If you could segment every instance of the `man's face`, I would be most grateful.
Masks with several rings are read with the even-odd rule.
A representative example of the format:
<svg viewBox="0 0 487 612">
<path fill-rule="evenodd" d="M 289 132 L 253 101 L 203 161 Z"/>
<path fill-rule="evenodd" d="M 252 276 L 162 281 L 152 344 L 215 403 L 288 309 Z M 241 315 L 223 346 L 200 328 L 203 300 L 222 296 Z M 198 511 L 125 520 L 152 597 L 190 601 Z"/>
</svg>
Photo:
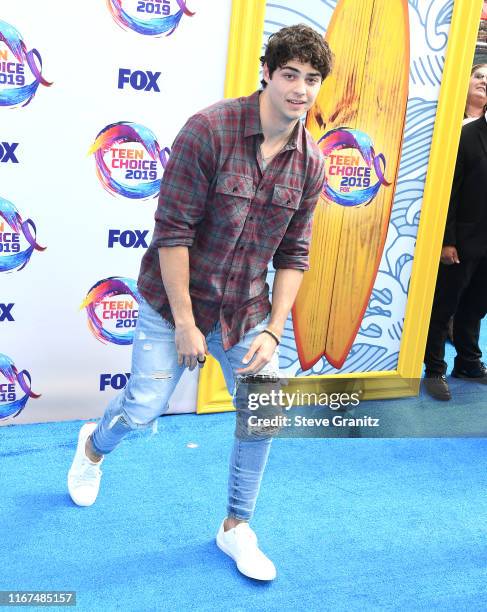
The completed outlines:
<svg viewBox="0 0 487 612">
<path fill-rule="evenodd" d="M 308 63 L 302 63 L 296 60 L 290 60 L 284 65 L 276 69 L 270 77 L 267 65 L 263 65 L 263 77 L 267 84 L 265 90 L 273 110 L 283 119 L 292 122 L 299 118 L 311 108 L 319 92 L 322 80 L 320 72 Z"/>
</svg>

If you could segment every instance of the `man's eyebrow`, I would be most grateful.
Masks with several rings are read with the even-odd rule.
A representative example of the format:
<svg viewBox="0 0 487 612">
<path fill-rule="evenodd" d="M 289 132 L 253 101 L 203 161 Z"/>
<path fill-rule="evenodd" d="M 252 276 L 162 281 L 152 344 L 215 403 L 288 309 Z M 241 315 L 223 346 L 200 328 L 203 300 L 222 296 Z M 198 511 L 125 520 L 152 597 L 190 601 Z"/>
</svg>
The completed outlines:
<svg viewBox="0 0 487 612">
<path fill-rule="evenodd" d="M 285 65 L 283 66 L 281 66 L 281 71 L 282 70 L 286 69 L 294 72 L 299 74 L 302 72 L 301 71 L 291 66 Z M 321 73 L 318 71 L 314 72 L 310 72 L 306 73 L 306 76 L 317 76 L 321 77 Z"/>
</svg>

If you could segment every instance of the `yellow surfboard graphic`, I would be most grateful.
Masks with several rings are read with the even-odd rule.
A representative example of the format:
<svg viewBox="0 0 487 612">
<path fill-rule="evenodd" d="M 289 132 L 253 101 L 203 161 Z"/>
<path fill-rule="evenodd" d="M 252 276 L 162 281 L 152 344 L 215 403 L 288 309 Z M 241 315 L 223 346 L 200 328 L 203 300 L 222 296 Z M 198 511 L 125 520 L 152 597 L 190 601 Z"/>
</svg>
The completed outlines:
<svg viewBox="0 0 487 612">
<path fill-rule="evenodd" d="M 336 368 L 342 368 L 359 329 L 373 288 L 386 238 L 398 172 L 408 95 L 409 57 L 409 25 L 407 0 L 339 0 L 325 37 L 335 55 L 335 66 L 332 74 L 324 83 L 314 106 L 308 114 L 306 125 L 326 156 L 326 181 L 315 212 L 310 257 L 310 270 L 306 273 L 293 309 L 293 323 L 299 359 L 303 369 L 310 369 L 323 355 Z"/>
</svg>

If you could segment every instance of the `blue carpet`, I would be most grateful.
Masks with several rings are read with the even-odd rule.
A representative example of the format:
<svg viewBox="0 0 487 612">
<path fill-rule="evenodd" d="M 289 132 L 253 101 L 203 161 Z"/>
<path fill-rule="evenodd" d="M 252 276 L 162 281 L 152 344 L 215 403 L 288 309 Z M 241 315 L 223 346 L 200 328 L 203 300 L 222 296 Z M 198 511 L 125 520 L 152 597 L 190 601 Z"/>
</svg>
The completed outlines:
<svg viewBox="0 0 487 612">
<path fill-rule="evenodd" d="M 239 575 L 232 562 L 217 549 L 212 540 L 224 513 L 227 463 L 233 428 L 232 413 L 203 416 L 187 415 L 162 418 L 157 436 L 132 436 L 105 461 L 102 488 L 98 501 L 92 508 L 76 508 L 68 497 L 65 485 L 79 422 L 4 427 L 0 432 L 2 499 L 0 503 L 2 563 L 0 589 L 76 590 L 78 610 L 293 610 L 486 610 L 486 440 L 478 439 L 307 439 L 275 440 L 253 524 L 262 546 L 278 566 L 278 579 L 272 584 L 260 584 Z M 198 448 L 187 448 L 187 442 L 195 442 Z"/>
<path fill-rule="evenodd" d="M 270 584 L 248 580 L 237 572 L 232 561 L 215 547 L 214 536 L 225 511 L 227 463 L 232 441 L 234 414 L 184 415 L 160 418 L 158 435 L 130 435 L 116 452 L 104 461 L 101 493 L 93 508 L 78 508 L 72 504 L 66 490 L 66 473 L 71 462 L 80 422 L 0 427 L 0 546 L 1 554 L 0 590 L 76 590 L 78 611 L 145 611 L 356 610 L 398 610 L 485 611 L 487 607 L 487 440 L 478 438 L 408 439 L 275 439 L 253 524 L 262 546 L 278 567 L 278 579 Z M 486 388 L 454 380 L 456 402 L 434 403 L 439 415 L 453 414 L 456 409 L 468 409 L 478 417 Z M 395 401 L 413 410 L 431 400 L 421 397 Z"/>
</svg>

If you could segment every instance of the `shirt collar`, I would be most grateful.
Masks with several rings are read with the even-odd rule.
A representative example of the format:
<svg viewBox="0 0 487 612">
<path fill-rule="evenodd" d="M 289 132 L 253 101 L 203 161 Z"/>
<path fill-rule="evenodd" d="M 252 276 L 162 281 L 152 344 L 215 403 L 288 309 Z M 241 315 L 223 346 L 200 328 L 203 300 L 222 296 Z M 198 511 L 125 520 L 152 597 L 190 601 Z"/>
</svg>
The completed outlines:
<svg viewBox="0 0 487 612">
<path fill-rule="evenodd" d="M 245 99 L 245 126 L 244 137 L 247 138 L 247 137 L 259 134 L 263 134 L 260 118 L 259 96 L 262 90 L 258 90 L 246 98 Z M 302 144 L 303 125 L 301 121 L 298 121 L 284 150 L 296 149 L 302 154 Z"/>
</svg>

